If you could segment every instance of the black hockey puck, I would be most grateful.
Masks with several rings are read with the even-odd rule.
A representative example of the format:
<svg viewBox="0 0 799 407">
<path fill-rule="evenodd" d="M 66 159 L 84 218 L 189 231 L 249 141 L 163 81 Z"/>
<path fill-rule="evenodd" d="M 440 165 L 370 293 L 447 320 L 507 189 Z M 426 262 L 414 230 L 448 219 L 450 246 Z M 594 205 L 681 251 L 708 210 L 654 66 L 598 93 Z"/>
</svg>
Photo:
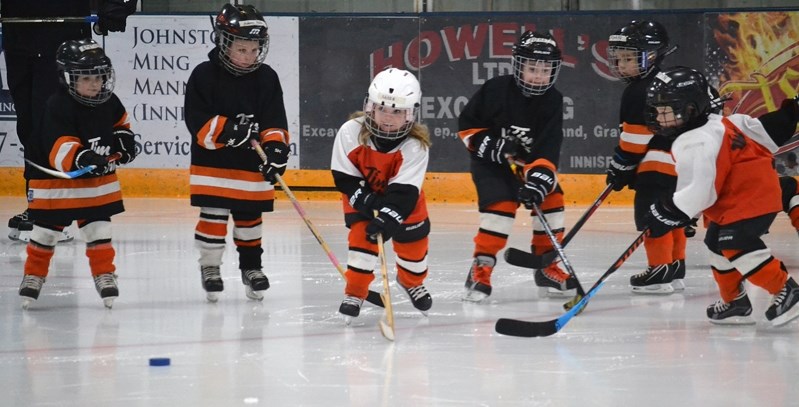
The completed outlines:
<svg viewBox="0 0 799 407">
<path fill-rule="evenodd" d="M 152 366 L 169 366 L 171 362 L 169 358 L 150 358 L 149 361 L 149 365 Z"/>
</svg>

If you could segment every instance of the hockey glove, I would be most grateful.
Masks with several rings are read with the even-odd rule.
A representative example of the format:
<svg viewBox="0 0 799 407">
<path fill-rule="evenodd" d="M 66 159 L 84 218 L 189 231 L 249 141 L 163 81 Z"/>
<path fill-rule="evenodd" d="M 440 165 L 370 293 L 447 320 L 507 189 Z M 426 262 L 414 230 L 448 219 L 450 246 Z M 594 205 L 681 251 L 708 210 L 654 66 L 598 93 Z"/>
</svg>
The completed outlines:
<svg viewBox="0 0 799 407">
<path fill-rule="evenodd" d="M 94 165 L 96 168 L 89 172 L 95 175 L 102 175 L 107 171 L 109 164 L 106 158 L 89 149 L 82 149 L 75 155 L 75 166 L 79 169 Z"/>
<path fill-rule="evenodd" d="M 606 180 L 606 184 L 611 184 L 614 191 L 620 191 L 625 187 L 632 184 L 635 174 L 637 164 L 630 159 L 626 157 L 624 153 L 617 148 L 615 153 L 608 166 Z"/>
<path fill-rule="evenodd" d="M 527 209 L 532 209 L 532 204 L 541 205 L 547 195 L 554 190 L 556 181 L 554 173 L 550 169 L 543 167 L 534 167 L 528 171 L 526 178 L 526 183 L 519 189 L 518 196 L 519 202 L 523 203 Z"/>
<path fill-rule="evenodd" d="M 370 219 L 373 217 L 373 212 L 377 203 L 376 194 L 372 192 L 370 188 L 364 185 L 357 189 L 349 198 L 349 204 L 361 214 Z"/>
<path fill-rule="evenodd" d="M 267 158 L 266 160 L 259 168 L 265 180 L 273 184 L 276 182 L 275 175 L 283 175 L 286 169 L 289 153 L 289 149 L 287 145 L 278 141 L 268 141 L 261 146 Z"/>
<path fill-rule="evenodd" d="M 649 212 L 644 220 L 645 225 L 650 229 L 650 237 L 659 237 L 664 235 L 675 228 L 684 226 L 690 223 L 691 218 L 686 215 L 680 210 L 669 199 L 659 201 L 650 205 Z"/>
<path fill-rule="evenodd" d="M 94 27 L 95 33 L 99 35 L 107 35 L 109 31 L 114 32 L 124 32 L 126 28 L 126 17 L 136 12 L 137 0 L 105 0 L 100 2 L 101 3 L 98 10 L 98 20 Z"/>
<path fill-rule="evenodd" d="M 517 144 L 509 140 L 498 135 L 486 133 L 482 138 L 476 139 L 473 145 L 475 155 L 478 159 L 499 164 L 508 164 L 507 156 L 514 155 L 518 148 Z"/>
<path fill-rule="evenodd" d="M 248 141 L 251 138 L 257 138 L 258 132 L 258 124 L 249 122 L 241 123 L 236 119 L 232 118 L 229 118 L 224 125 L 222 133 L 217 137 L 217 143 L 224 144 L 225 146 L 234 147 L 249 146 Z"/>
<path fill-rule="evenodd" d="M 403 219 L 401 215 L 393 209 L 389 207 L 382 207 L 379 211 L 377 216 L 366 226 L 366 239 L 372 243 L 377 243 L 377 235 L 381 234 L 384 242 L 392 238 L 399 228 L 403 221 Z"/>
<path fill-rule="evenodd" d="M 692 218 L 684 227 L 685 236 L 688 238 L 693 238 L 696 234 L 696 229 L 698 226 L 697 224 L 698 218 Z"/>
<path fill-rule="evenodd" d="M 115 138 L 115 151 L 121 155 L 119 159 L 117 160 L 119 164 L 128 164 L 134 160 L 137 155 L 135 145 L 134 133 L 130 130 L 126 128 L 119 128 L 113 131 Z"/>
</svg>

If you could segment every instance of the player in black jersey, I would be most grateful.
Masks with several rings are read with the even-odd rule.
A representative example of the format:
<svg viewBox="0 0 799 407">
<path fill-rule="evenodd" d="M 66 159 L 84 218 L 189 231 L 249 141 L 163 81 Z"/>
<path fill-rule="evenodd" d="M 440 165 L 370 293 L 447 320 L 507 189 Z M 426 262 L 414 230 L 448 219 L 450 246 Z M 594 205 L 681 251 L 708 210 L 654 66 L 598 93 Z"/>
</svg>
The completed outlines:
<svg viewBox="0 0 799 407">
<path fill-rule="evenodd" d="M 233 217 L 233 240 L 238 253 L 241 276 L 248 299 L 263 300 L 261 292 L 269 288 L 269 282 L 262 270 L 262 212 L 273 212 L 275 174 L 284 174 L 289 152 L 289 137 L 282 88 L 277 73 L 268 65 L 263 63 L 268 51 L 269 42 L 268 27 L 260 12 L 254 6 L 225 4 L 215 19 L 216 46 L 209 54 L 209 60 L 198 65 L 193 71 L 187 84 L 185 103 L 186 124 L 194 139 L 191 152 L 190 183 L 191 205 L 200 207 L 200 219 L 195 230 L 195 241 L 200 253 L 199 261 L 202 281 L 208 300 L 214 302 L 223 288 L 220 268 L 225 247 L 228 217 Z M 250 145 L 251 138 L 260 143 L 267 156 L 267 163 L 262 162 Z"/>
<path fill-rule="evenodd" d="M 561 52 L 551 35 L 528 31 L 520 36 L 512 51 L 513 74 L 496 77 L 486 81 L 466 105 L 459 118 L 459 135 L 470 154 L 470 171 L 477 190 L 480 225 L 475 239 L 474 259 L 466 278 L 464 300 L 479 301 L 490 295 L 492 290 L 490 278 L 496 262 L 496 254 L 506 245 L 520 201 L 527 204 L 535 203 L 539 205 L 557 238 L 562 239 L 564 202 L 563 193 L 556 176 L 562 142 L 563 96 L 554 86 L 561 66 Z M 536 270 L 535 281 L 546 293 L 563 293 L 575 287 L 574 279 L 562 270 L 556 262 L 546 268 Z M 534 253 L 539 254 L 552 250 L 552 245 L 537 217 L 535 217 L 531 245 Z"/>
</svg>

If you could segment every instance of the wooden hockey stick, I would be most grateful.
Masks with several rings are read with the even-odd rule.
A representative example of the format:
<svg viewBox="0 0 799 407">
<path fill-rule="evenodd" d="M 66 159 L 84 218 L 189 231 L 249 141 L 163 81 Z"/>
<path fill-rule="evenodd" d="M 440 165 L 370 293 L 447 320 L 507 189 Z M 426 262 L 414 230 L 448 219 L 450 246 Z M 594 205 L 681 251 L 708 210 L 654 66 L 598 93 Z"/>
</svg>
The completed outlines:
<svg viewBox="0 0 799 407">
<path fill-rule="evenodd" d="M 52 176 L 64 179 L 74 179 L 86 174 L 96 169 L 96 165 L 90 165 L 86 167 L 67 172 L 64 172 L 48 168 L 40 165 L 28 159 L 24 159 L 28 164 L 41 171 Z M 121 153 L 116 153 L 107 157 L 108 162 L 115 162 L 121 158 Z"/>
<path fill-rule="evenodd" d="M 537 204 L 533 203 L 532 206 L 540 221 L 554 249 L 557 253 L 571 277 L 575 279 L 577 294 L 575 298 L 564 305 L 564 307 L 567 311 L 583 298 L 586 294 L 582 286 L 564 252 L 563 248 L 552 231 L 544 215 L 544 213 Z"/>
<path fill-rule="evenodd" d="M 572 318 L 584 309 L 588 302 L 604 284 L 608 277 L 621 267 L 624 263 L 642 243 L 645 237 L 649 232 L 647 227 L 597 281 L 580 301 L 566 313 L 555 319 L 547 321 L 523 321 L 514 319 L 502 318 L 497 321 L 495 329 L 498 333 L 511 336 L 526 337 L 534 337 L 549 336 L 554 334 L 561 330 Z"/>
<path fill-rule="evenodd" d="M 331 262 L 346 281 L 345 270 L 338 260 L 333 252 L 322 237 L 320 233 L 313 224 L 308 216 L 291 190 L 279 174 L 275 175 L 277 181 L 281 186 L 282 190 L 286 193 L 295 209 L 312 233 L 327 255 Z M 380 294 L 371 290 L 368 293 L 366 300 L 375 305 L 382 307 L 384 306 Z M 251 144 L 253 148 L 265 163 L 267 158 L 263 150 L 257 140 L 252 139 Z"/>
<path fill-rule="evenodd" d="M 541 255 L 536 255 L 529 252 L 514 248 L 508 248 L 504 254 L 505 261 L 510 264 L 519 267 L 538 269 L 546 267 L 557 257 L 557 253 L 553 250 Z M 579 230 L 596 211 L 606 198 L 612 191 L 612 185 L 609 183 L 599 196 L 571 229 L 562 241 L 561 246 L 565 248 L 574 237 Z"/>
<path fill-rule="evenodd" d="M 393 309 L 391 301 L 386 258 L 382 233 L 378 233 L 377 238 L 378 254 L 380 265 L 383 289 L 381 296 L 383 303 L 385 307 L 385 311 L 379 322 L 380 331 L 385 338 L 393 342 L 395 338 L 394 320 Z M 377 211 L 375 211 L 375 218 L 377 215 Z"/>
<path fill-rule="evenodd" d="M 39 18 L 17 17 L 0 18 L 0 22 L 5 24 L 10 23 L 94 23 L 98 21 L 98 16 L 94 15 L 88 15 L 90 16 L 78 17 L 43 17 Z"/>
</svg>

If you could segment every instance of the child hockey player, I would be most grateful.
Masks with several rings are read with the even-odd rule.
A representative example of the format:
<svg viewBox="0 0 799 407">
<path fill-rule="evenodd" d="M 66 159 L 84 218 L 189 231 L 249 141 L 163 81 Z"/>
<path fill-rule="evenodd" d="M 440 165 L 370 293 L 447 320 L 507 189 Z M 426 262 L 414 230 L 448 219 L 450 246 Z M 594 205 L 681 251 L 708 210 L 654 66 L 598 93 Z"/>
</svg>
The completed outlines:
<svg viewBox="0 0 799 407">
<path fill-rule="evenodd" d="M 239 267 L 247 298 L 263 300 L 261 292 L 269 288 L 269 280 L 262 270 L 262 213 L 273 211 L 275 173 L 283 175 L 287 164 L 289 135 L 281 85 L 276 72 L 263 62 L 267 54 L 269 41 L 267 25 L 259 11 L 252 6 L 225 4 L 215 19 L 216 46 L 209 54 L 209 60 L 198 65 L 193 71 L 188 81 L 185 99 L 186 124 L 195 141 L 192 145 L 190 175 L 191 206 L 200 207 L 200 218 L 195 230 L 195 244 L 201 254 L 199 260 L 202 285 L 209 301 L 215 302 L 224 287 L 220 269 L 224 252 L 228 218 L 233 217 L 233 240 L 238 252 Z M 250 139 L 259 141 L 268 157 L 265 164 L 251 148 Z"/>
<path fill-rule="evenodd" d="M 345 223 L 349 229 L 345 297 L 338 310 L 347 319 L 358 316 L 370 284 L 374 278 L 373 270 L 378 259 L 377 235 L 381 234 L 385 241 L 392 240 L 396 257 L 397 281 L 409 297 L 413 305 L 425 315 L 432 305 L 432 298 L 423 283 L 428 274 L 427 257 L 430 225 L 422 186 L 428 165 L 430 140 L 427 128 L 417 123 L 421 94 L 419 82 L 413 74 L 402 69 L 390 68 L 377 74 L 369 86 L 362 112 L 357 112 L 339 129 L 334 142 L 331 163 L 332 172 L 336 187 L 342 194 Z"/>
<path fill-rule="evenodd" d="M 470 169 L 477 192 L 480 224 L 474 240 L 473 262 L 466 278 L 464 300 L 478 302 L 489 296 L 492 290 L 490 277 L 496 264 L 496 255 L 507 243 L 519 203 L 535 203 L 539 205 L 558 240 L 562 239 L 564 202 L 563 193 L 556 176 L 562 142 L 563 96 L 554 86 L 561 66 L 561 53 L 554 39 L 548 34 L 527 31 L 520 36 L 512 51 L 513 74 L 496 77 L 487 81 L 470 100 L 459 117 L 459 135 L 470 154 Z M 554 262 L 544 269 L 535 270 L 535 282 L 545 294 L 565 293 L 575 288 L 574 280 Z M 534 223 L 531 247 L 536 255 L 554 249 L 536 215 Z"/>
<path fill-rule="evenodd" d="M 128 164 L 136 157 L 135 144 L 125 108 L 113 92 L 115 77 L 111 62 L 99 45 L 91 39 L 66 41 L 58 48 L 56 56 L 61 86 L 48 100 L 44 110 L 43 126 L 36 146 L 30 153 L 37 165 L 63 172 L 94 167 L 90 173 L 75 179 L 63 179 L 39 170 L 31 170 L 29 211 L 35 220 L 28 247 L 23 279 L 19 292 L 25 308 L 39 297 L 59 235 L 75 220 L 86 242 L 86 253 L 97 290 L 107 307 L 111 308 L 118 292 L 114 263 L 115 251 L 111 242 L 111 216 L 124 211 L 120 188 L 115 171 L 116 164 Z M 115 163 L 108 160 L 112 155 L 119 158 Z"/>
<path fill-rule="evenodd" d="M 658 73 L 647 91 L 646 102 L 647 108 L 646 121 L 653 133 L 675 140 L 672 146 L 678 176 L 675 193 L 651 204 L 644 223 L 653 237 L 663 236 L 702 212 L 707 224 L 705 243 L 711 252 L 710 264 L 722 298 L 707 308 L 707 315 L 711 322 L 721 324 L 753 323 L 750 317 L 752 306 L 743 284 L 745 280 L 768 291 L 774 297 L 765 315 L 775 326 L 782 325 L 799 316 L 799 285 L 789 276 L 783 263 L 774 257 L 761 238 L 766 232 L 780 209 L 780 185 L 773 163 L 773 154 L 793 133 L 799 119 L 797 100 L 785 100 L 780 109 L 756 119 L 746 115 L 736 114 L 726 117 L 711 113 L 711 99 L 705 77 L 698 71 L 683 67 L 674 67 Z"/>
<path fill-rule="evenodd" d="M 643 230 L 643 219 L 650 205 L 662 197 L 672 195 L 676 185 L 676 174 L 670 152 L 672 140 L 651 133 L 645 125 L 644 110 L 645 91 L 657 73 L 664 57 L 671 52 L 666 28 L 654 21 L 633 21 L 609 36 L 608 55 L 609 68 L 614 75 L 628 83 L 621 100 L 620 117 L 620 141 L 609 164 L 606 182 L 618 191 L 627 186 L 635 190 L 634 203 L 634 214 L 637 230 Z M 686 236 L 684 228 L 677 228 L 660 237 L 646 236 L 644 242 L 648 265 L 647 269 L 630 277 L 632 293 L 647 294 L 669 294 L 684 288 Z"/>
</svg>

